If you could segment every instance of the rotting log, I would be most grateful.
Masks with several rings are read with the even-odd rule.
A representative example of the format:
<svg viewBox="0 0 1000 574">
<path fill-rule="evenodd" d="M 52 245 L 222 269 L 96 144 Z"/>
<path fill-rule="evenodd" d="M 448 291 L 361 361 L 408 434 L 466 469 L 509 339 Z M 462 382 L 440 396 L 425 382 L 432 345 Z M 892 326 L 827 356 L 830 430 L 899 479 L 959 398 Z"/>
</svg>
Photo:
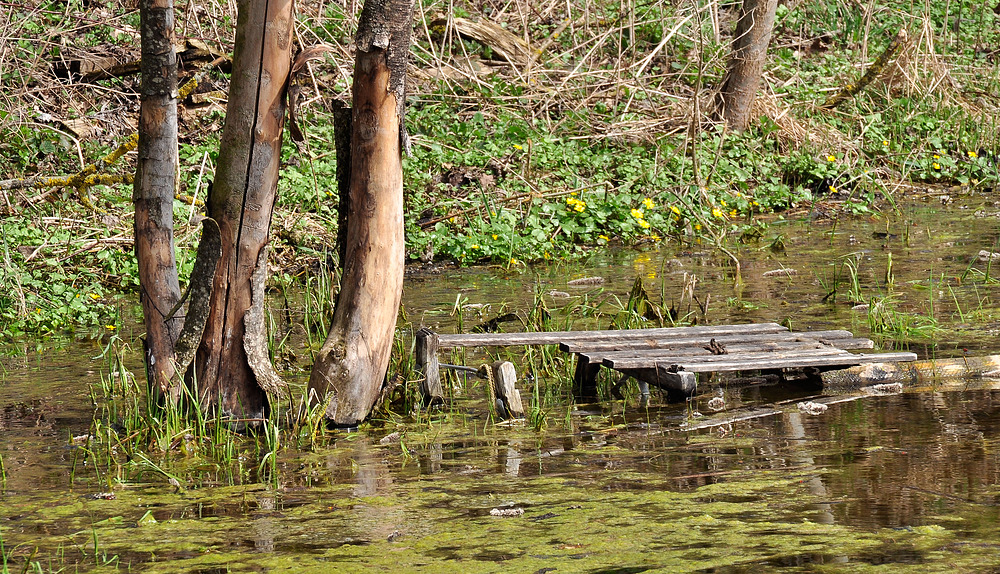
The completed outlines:
<svg viewBox="0 0 1000 574">
<path fill-rule="evenodd" d="M 219 223 L 222 250 L 212 281 L 211 302 L 207 323 L 195 359 L 195 371 L 201 405 L 218 410 L 220 415 L 252 420 L 266 417 L 268 410 L 267 390 L 276 392 L 266 353 L 257 348 L 265 338 L 263 333 L 248 333 L 247 317 L 255 317 L 251 310 L 263 300 L 266 269 L 266 247 L 275 199 L 286 108 L 286 87 L 291 65 L 293 0 L 241 0 L 238 5 L 237 36 L 228 106 L 220 149 L 219 163 L 208 203 L 208 215 Z M 268 368 L 256 373 L 251 357 L 263 360 Z M 252 329 L 263 330 L 263 321 L 257 321 Z"/>
<path fill-rule="evenodd" d="M 932 382 L 943 379 L 966 378 L 1000 378 L 1000 355 L 989 355 L 906 362 L 874 362 L 840 370 L 823 372 L 824 389 L 853 389 L 868 385 L 886 383 L 901 383 L 907 386 Z"/>
<path fill-rule="evenodd" d="M 309 381 L 309 397 L 326 405 L 325 416 L 334 426 L 354 426 L 369 415 L 384 383 L 390 357 L 401 295 L 404 266 L 402 153 L 408 146 L 403 123 L 406 69 L 412 25 L 413 0 L 367 0 L 363 8 L 356 40 L 357 51 L 353 85 L 351 167 L 347 231 L 341 287 L 328 338 L 318 353 Z"/>
<path fill-rule="evenodd" d="M 177 60 L 173 45 L 174 25 L 172 0 L 140 0 L 142 70 L 140 88 L 140 111 L 138 131 L 138 157 L 133 189 L 135 249 L 139 271 L 140 295 L 146 330 L 144 342 L 147 376 L 152 393 L 173 402 L 178 400 L 181 390 L 174 369 L 174 346 L 181 329 L 181 319 L 167 315 L 181 297 L 174 252 L 173 231 L 173 201 L 176 182 L 177 150 L 177 109 L 175 93 L 177 86 Z"/>
</svg>

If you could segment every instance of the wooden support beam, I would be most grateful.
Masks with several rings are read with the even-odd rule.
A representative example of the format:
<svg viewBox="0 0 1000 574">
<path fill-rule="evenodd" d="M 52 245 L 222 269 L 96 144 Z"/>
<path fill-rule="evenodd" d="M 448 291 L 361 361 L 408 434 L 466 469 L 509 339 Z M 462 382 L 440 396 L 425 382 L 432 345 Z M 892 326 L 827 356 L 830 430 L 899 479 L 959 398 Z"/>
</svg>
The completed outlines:
<svg viewBox="0 0 1000 574">
<path fill-rule="evenodd" d="M 439 343 L 438 335 L 426 328 L 419 329 L 415 336 L 416 365 L 418 370 L 423 376 L 421 383 L 421 390 L 423 394 L 425 404 L 430 405 L 443 403 L 444 394 L 440 378 L 440 366 L 438 357 Z"/>
<path fill-rule="evenodd" d="M 662 389 L 666 390 L 670 399 L 683 398 L 687 398 L 692 396 L 696 393 L 697 387 L 697 382 L 695 373 L 683 370 L 675 369 L 672 365 L 660 364 L 656 364 L 656 379 L 654 384 Z"/>
<path fill-rule="evenodd" d="M 584 356 L 578 354 L 573 385 L 573 395 L 576 400 L 584 402 L 589 401 L 597 400 L 596 378 L 601 366 L 601 362 L 591 362 Z"/>
</svg>

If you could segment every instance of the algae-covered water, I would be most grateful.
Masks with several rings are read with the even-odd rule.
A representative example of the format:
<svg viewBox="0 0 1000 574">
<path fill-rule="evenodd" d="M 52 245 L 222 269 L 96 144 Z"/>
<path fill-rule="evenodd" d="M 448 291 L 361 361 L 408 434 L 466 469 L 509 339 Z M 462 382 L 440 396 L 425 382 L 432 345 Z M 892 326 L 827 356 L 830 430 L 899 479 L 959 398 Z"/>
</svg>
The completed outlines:
<svg viewBox="0 0 1000 574">
<path fill-rule="evenodd" d="M 547 415 L 542 430 L 489 422 L 481 387 L 472 381 L 453 387 L 453 400 L 440 412 L 392 417 L 318 443 L 287 443 L 273 464 L 247 448 L 226 469 L 184 448 L 184 439 L 149 458 L 179 481 L 176 486 L 149 464 L 113 463 L 90 442 L 95 411 L 90 393 L 107 365 L 101 341 L 77 342 L 5 356 L 0 384 L 0 549 L 5 571 L 268 572 L 738 572 L 795 571 L 979 572 L 1000 570 L 1000 385 L 988 379 L 931 382 L 893 394 L 826 396 L 804 387 L 707 385 L 700 397 L 688 404 L 667 404 L 655 393 L 646 407 L 633 398 L 579 406 L 562 399 L 566 381 L 537 378 Z M 698 244 L 596 255 L 582 266 L 560 265 L 524 269 L 420 270 L 406 284 L 405 305 L 409 321 L 447 331 L 509 311 L 522 315 L 541 297 L 559 326 L 600 322 L 640 275 L 652 297 L 704 323 L 786 320 L 795 330 L 845 328 L 927 356 L 994 353 L 994 290 L 986 263 L 972 261 L 980 249 L 994 249 L 996 220 L 982 198 L 969 198 L 970 209 L 942 208 L 939 199 L 907 204 L 888 221 L 862 218 L 835 224 L 809 215 L 772 226 L 763 238 L 740 247 L 742 286 L 734 287 L 734 268 L 710 248 Z M 854 307 L 881 299 L 909 318 L 906 329 L 872 333 L 867 310 Z M 795 406 L 805 400 L 825 400 L 829 409 L 813 416 Z M 570 278 L 604 276 L 603 285 L 568 286 Z M 696 274 L 695 300 L 681 292 Z M 763 276 L 779 268 L 796 269 L 794 274 Z M 779 234 L 785 251 L 770 249 Z M 522 381 L 526 398 L 535 381 Z M 840 280 L 837 297 L 826 297 Z"/>
</svg>

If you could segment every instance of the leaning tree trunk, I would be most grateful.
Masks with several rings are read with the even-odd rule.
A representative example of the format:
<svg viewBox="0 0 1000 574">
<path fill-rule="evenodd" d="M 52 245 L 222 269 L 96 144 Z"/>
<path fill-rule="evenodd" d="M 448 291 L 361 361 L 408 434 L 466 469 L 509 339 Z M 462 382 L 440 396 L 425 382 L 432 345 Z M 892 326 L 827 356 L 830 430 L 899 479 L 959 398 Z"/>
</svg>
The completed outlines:
<svg viewBox="0 0 1000 574">
<path fill-rule="evenodd" d="M 237 34 L 228 107 L 221 144 L 219 162 L 208 204 L 208 216 L 218 222 L 222 247 L 221 256 L 212 281 L 210 307 L 205 328 L 196 357 L 195 375 L 202 405 L 219 409 L 219 414 L 244 419 L 258 419 L 267 415 L 268 405 L 265 389 L 272 390 L 276 379 L 262 346 L 264 339 L 262 313 L 267 260 L 266 246 L 276 194 L 285 111 L 285 91 L 290 69 L 293 28 L 293 0 L 239 0 Z"/>
<path fill-rule="evenodd" d="M 406 137 L 403 122 L 405 76 L 412 24 L 413 0 L 367 0 L 362 11 L 356 40 L 357 52 L 353 86 L 353 108 L 348 226 L 341 289 L 328 338 L 320 350 L 310 378 L 310 396 L 326 403 L 325 414 L 328 420 L 338 426 L 353 426 L 368 416 L 380 393 L 388 367 L 401 295 L 404 266 L 403 203 L 401 156 Z"/>
<path fill-rule="evenodd" d="M 717 111 L 731 129 L 738 131 L 744 131 L 749 124 L 751 104 L 759 87 L 775 17 L 777 0 L 743 0 L 733 42 L 731 59 L 717 99 Z"/>
<path fill-rule="evenodd" d="M 151 392 L 175 403 L 180 393 L 179 379 L 174 372 L 174 345 L 180 330 L 180 319 L 169 316 L 180 298 L 180 292 L 173 245 L 173 205 L 176 177 L 177 153 L 177 112 L 175 95 L 177 80 L 177 62 L 174 46 L 174 21 L 172 0 L 140 0 L 141 39 L 141 71 L 138 158 L 133 197 L 135 209 L 134 222 L 134 242 L 139 271 L 140 295 L 145 321 L 145 357 Z"/>
</svg>

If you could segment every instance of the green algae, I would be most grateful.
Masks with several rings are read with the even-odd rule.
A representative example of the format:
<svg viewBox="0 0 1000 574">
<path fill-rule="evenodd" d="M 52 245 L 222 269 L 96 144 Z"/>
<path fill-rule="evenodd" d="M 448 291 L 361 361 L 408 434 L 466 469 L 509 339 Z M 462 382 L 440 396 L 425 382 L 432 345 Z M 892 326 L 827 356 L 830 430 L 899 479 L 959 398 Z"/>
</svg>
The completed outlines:
<svg viewBox="0 0 1000 574">
<path fill-rule="evenodd" d="M 961 532 L 977 509 L 973 504 L 941 517 L 940 523 L 912 527 L 867 529 L 829 522 L 829 515 L 816 509 L 835 502 L 815 495 L 809 482 L 838 472 L 783 468 L 734 470 L 722 480 L 679 491 L 673 477 L 629 467 L 588 467 L 551 474 L 525 475 L 485 470 L 519 433 L 506 435 L 498 433 L 450 445 L 448 456 L 470 458 L 461 469 L 399 475 L 404 456 L 393 448 L 354 440 L 354 448 L 302 453 L 302 460 L 326 459 L 327 467 L 352 470 L 342 480 L 322 486 L 297 487 L 291 474 L 279 491 L 257 485 L 197 488 L 174 494 L 153 483 L 117 490 L 115 500 L 95 500 L 74 493 L 35 495 L 33 502 L 2 506 L 0 517 L 4 538 L 25 547 L 36 546 L 36 556 L 60 551 L 80 570 L 139 569 L 145 572 L 293 570 L 297 572 L 385 571 L 445 572 L 460 569 L 465 572 L 601 571 L 611 569 L 657 572 L 784 570 L 893 571 L 952 571 L 1000 563 L 995 546 L 970 544 Z M 604 449 L 592 445 L 562 453 L 587 460 L 600 453 L 612 460 L 628 461 L 633 449 L 618 445 Z M 444 444 L 413 440 L 411 469 Z M 706 439 L 704 435 L 688 441 L 718 452 L 733 449 L 729 440 Z M 520 508 L 524 515 L 505 518 L 490 516 L 491 509 Z M 99 551 L 119 558 L 114 566 L 99 566 L 94 558 Z M 45 537 L 13 532 L 18 523 L 28 522 Z M 536 456 L 554 451 L 536 439 L 529 442 Z M 979 530 L 996 531 L 996 521 L 977 525 Z M 296 455 L 282 460 L 284 468 L 295 468 Z"/>
</svg>

